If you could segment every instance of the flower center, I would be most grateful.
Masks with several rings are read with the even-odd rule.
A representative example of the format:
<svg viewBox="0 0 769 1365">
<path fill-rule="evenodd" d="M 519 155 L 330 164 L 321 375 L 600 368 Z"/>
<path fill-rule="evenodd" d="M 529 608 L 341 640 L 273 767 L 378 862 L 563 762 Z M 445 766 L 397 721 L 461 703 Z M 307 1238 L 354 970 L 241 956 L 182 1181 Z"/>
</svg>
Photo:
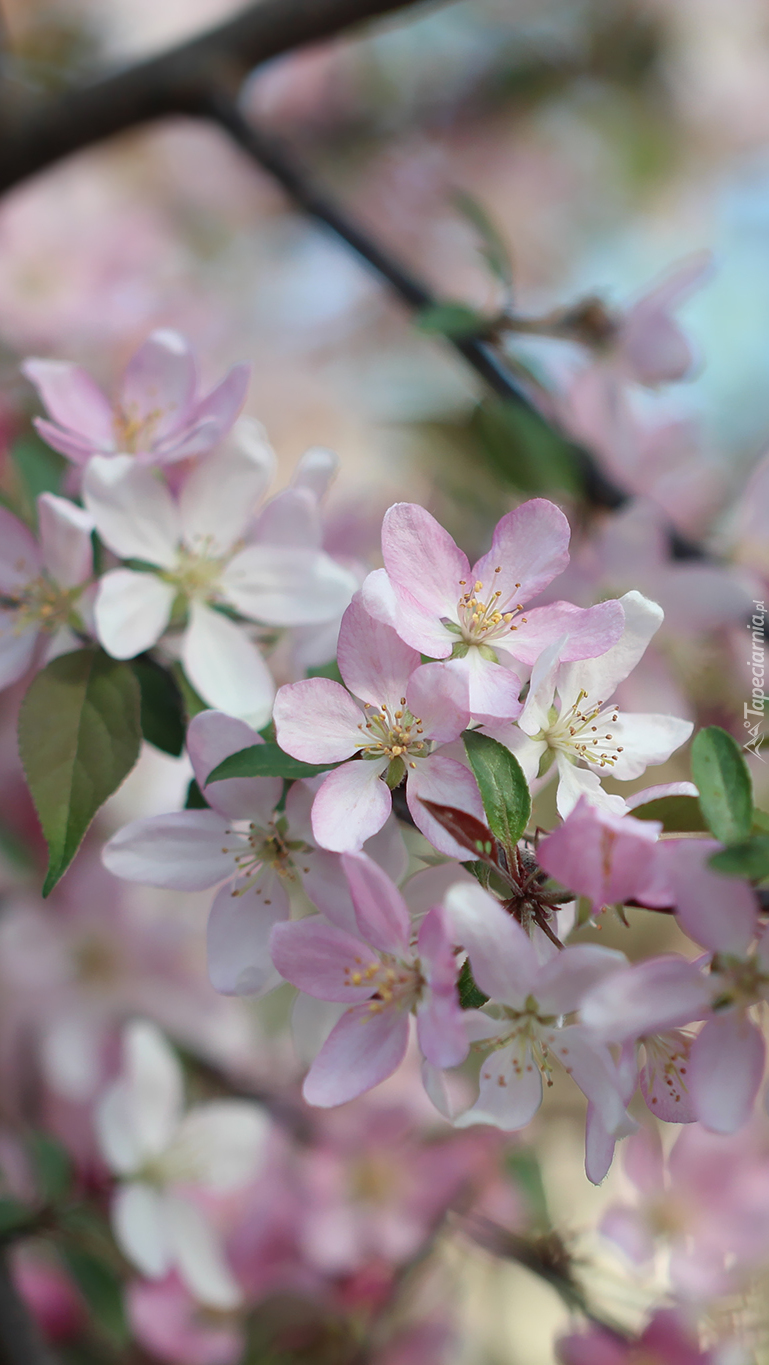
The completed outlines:
<svg viewBox="0 0 769 1365">
<path fill-rule="evenodd" d="M 616 744 L 611 726 L 617 724 L 619 717 L 614 706 L 605 706 L 600 700 L 593 704 L 589 704 L 587 691 L 581 690 L 572 706 L 555 717 L 551 725 L 536 737 L 545 740 L 550 748 L 564 752 L 574 760 L 579 759 L 602 768 L 613 766 L 624 747 Z"/>
<path fill-rule="evenodd" d="M 668 1098 L 679 1104 L 688 1089 L 685 1078 L 688 1070 L 693 1037 L 681 1031 L 671 1034 L 649 1035 L 642 1040 L 646 1054 L 646 1068 L 648 1076 L 648 1090 L 652 1092 L 657 1072 L 661 1073 L 663 1082 L 668 1092 Z M 657 1098 L 651 1095 L 651 1105 L 657 1104 Z"/>
<path fill-rule="evenodd" d="M 755 953 L 745 958 L 734 957 L 724 954 L 717 954 L 713 957 L 711 970 L 718 977 L 718 984 L 722 988 L 713 1003 L 714 1010 L 724 1009 L 737 1005 L 745 1007 L 761 1002 L 769 997 L 769 976 Z"/>
<path fill-rule="evenodd" d="M 424 983 L 419 962 L 405 963 L 389 954 L 384 954 L 367 962 L 361 957 L 356 957 L 352 966 L 344 967 L 345 983 L 354 986 L 370 985 L 372 994 L 367 1006 L 369 1013 L 364 1017 L 364 1022 L 388 1008 L 395 1008 L 399 1010 L 411 1010 L 419 1000 Z"/>
<path fill-rule="evenodd" d="M 204 543 L 200 550 L 191 550 L 185 546 L 179 546 L 177 564 L 174 569 L 160 574 L 162 578 L 176 587 L 179 593 L 188 599 L 200 599 L 206 601 L 216 598 L 219 592 L 221 575 L 226 562 L 224 558 L 206 553 L 206 546 Z"/>
<path fill-rule="evenodd" d="M 512 1046 L 511 1065 L 514 1076 L 519 1079 L 526 1073 L 538 1068 L 547 1087 L 553 1084 L 551 1055 L 556 1039 L 553 1029 L 557 1021 L 554 1015 L 540 1015 L 538 1001 L 532 996 L 528 996 L 521 1011 L 505 1006 L 504 1013 L 513 1026 L 492 1040 L 478 1044 L 479 1047 L 491 1047 L 492 1052 Z M 501 1087 L 508 1085 L 504 1074 L 497 1076 L 497 1084 Z M 485 1079 L 491 1079 L 491 1073 L 484 1073 L 482 1066 L 481 1071 Z M 560 1052 L 567 1054 L 568 1050 L 561 1048 Z M 567 1061 L 562 1059 L 568 1072 Z"/>
<path fill-rule="evenodd" d="M 378 759 L 384 757 L 390 760 L 425 757 L 429 751 L 429 742 L 422 737 L 422 721 L 411 714 L 403 696 L 399 709 L 392 711 L 386 703 L 376 706 L 365 704 L 365 720 L 358 725 L 363 737 L 357 743 L 364 758 Z"/>
<path fill-rule="evenodd" d="M 113 415 L 113 429 L 114 441 L 120 453 L 134 453 L 150 450 L 156 429 L 163 415 L 163 409 L 159 408 L 143 416 L 117 406 Z"/>
<path fill-rule="evenodd" d="M 241 896 L 254 887 L 258 895 L 261 889 L 258 883 L 263 874 L 271 872 L 287 882 L 295 882 L 298 877 L 293 855 L 307 850 L 308 846 L 301 841 L 288 841 L 277 823 L 271 823 L 269 828 L 261 828 L 251 822 L 246 833 L 234 830 L 227 830 L 239 841 L 232 847 L 223 847 L 221 852 L 233 854 L 238 885 L 231 890 L 231 896 Z M 268 906 L 272 901 L 265 900 Z"/>
<path fill-rule="evenodd" d="M 467 589 L 459 599 L 457 607 L 458 632 L 465 643 L 469 645 L 487 644 L 517 629 L 519 625 L 513 623 L 523 610 L 523 605 L 509 598 L 506 604 L 502 602 L 502 590 L 487 589 L 484 597 L 484 583 L 478 579 L 471 589 Z M 502 570 L 500 565 L 494 569 L 495 575 L 501 574 Z M 519 623 L 526 624 L 526 617 L 519 617 Z M 465 581 L 460 580 L 460 586 L 466 587 Z M 515 589 L 521 586 L 518 582 Z"/>
<path fill-rule="evenodd" d="M 82 585 L 68 589 L 62 588 L 43 573 L 3 600 L 3 604 L 15 609 L 17 614 L 14 629 L 17 634 L 33 627 L 50 634 L 69 623 L 75 601 L 82 591 Z"/>
</svg>

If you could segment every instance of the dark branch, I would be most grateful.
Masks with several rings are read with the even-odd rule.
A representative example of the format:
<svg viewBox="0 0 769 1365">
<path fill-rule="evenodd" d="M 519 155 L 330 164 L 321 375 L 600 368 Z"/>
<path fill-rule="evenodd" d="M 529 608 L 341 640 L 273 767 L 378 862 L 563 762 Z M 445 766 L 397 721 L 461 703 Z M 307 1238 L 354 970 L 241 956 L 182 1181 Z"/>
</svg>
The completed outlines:
<svg viewBox="0 0 769 1365">
<path fill-rule="evenodd" d="M 5 1255 L 0 1253 L 0 1365 L 56 1365 L 55 1358 L 40 1336 L 36 1326 L 14 1283 Z"/>
<path fill-rule="evenodd" d="M 253 67 L 290 50 L 328 38 L 352 26 L 406 8 L 414 8 L 414 0 L 264 0 L 229 21 L 173 49 L 38 105 L 13 108 L 18 91 L 0 97 L 0 193 L 72 153 L 120 132 L 158 118 L 194 112 L 199 107 L 201 91 L 223 83 L 237 85 Z"/>
</svg>

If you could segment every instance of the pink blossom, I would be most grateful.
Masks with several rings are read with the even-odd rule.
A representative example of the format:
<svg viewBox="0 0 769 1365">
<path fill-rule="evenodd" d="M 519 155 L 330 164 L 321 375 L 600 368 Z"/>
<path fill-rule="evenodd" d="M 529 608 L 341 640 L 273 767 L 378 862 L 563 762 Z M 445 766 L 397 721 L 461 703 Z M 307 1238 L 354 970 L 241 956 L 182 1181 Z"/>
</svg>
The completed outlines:
<svg viewBox="0 0 769 1365">
<path fill-rule="evenodd" d="M 165 464 L 210 451 L 230 430 L 244 402 L 250 369 L 246 364 L 234 366 L 221 383 L 205 396 L 200 395 L 195 358 L 183 336 L 171 330 L 157 330 L 144 342 L 127 366 L 116 401 L 112 404 L 87 372 L 70 362 L 35 359 L 26 360 L 22 368 L 28 379 L 36 386 L 50 417 L 34 419 L 38 430 L 47 443 L 80 466 L 96 455 L 130 454 L 143 464 Z"/>
<path fill-rule="evenodd" d="M 662 827 L 659 822 L 638 820 L 629 815 L 619 816 L 594 806 L 586 796 L 582 796 L 563 823 L 537 845 L 537 859 L 543 869 L 575 893 L 588 899 L 594 912 L 600 912 L 606 905 L 634 900 L 646 905 L 663 906 L 671 904 L 671 894 L 656 860 L 658 840 Z"/>
<path fill-rule="evenodd" d="M 246 630 L 218 609 L 224 605 L 249 621 L 283 627 L 336 619 L 357 585 L 351 575 L 316 547 L 243 542 L 256 503 L 266 488 L 273 456 L 256 424 L 240 425 L 233 441 L 196 466 L 176 496 L 151 470 L 125 455 L 92 457 L 84 475 L 84 497 L 102 541 L 121 558 L 145 562 L 149 570 L 124 567 L 110 570 L 101 578 L 95 606 L 96 629 L 101 643 L 114 658 L 129 658 L 153 646 L 170 629 L 191 684 L 208 704 L 263 726 L 269 717 L 275 687 L 267 665 Z"/>
<path fill-rule="evenodd" d="M 599 779 L 604 772 L 622 781 L 640 777 L 648 765 L 663 763 L 692 734 L 692 723 L 672 716 L 621 712 L 609 701 L 616 689 L 637 664 L 663 620 L 660 607 L 633 590 L 623 595 L 624 627 L 618 642 L 600 657 L 565 663 L 562 656 L 568 645 L 564 636 L 543 651 L 532 670 L 528 696 L 517 724 L 499 723 L 485 728 L 515 753 L 529 782 L 546 770 L 554 757 L 558 776 L 557 809 L 565 820 L 582 796 L 605 810 L 620 815 L 628 808 L 622 796 L 605 793 Z"/>
<path fill-rule="evenodd" d="M 696 252 L 678 264 L 627 309 L 620 322 L 614 349 L 615 362 L 628 379 L 649 386 L 684 379 L 693 367 L 695 358 L 691 343 L 672 314 L 686 299 L 712 277 L 714 266 L 711 252 L 705 249 Z"/>
<path fill-rule="evenodd" d="M 243 1332 L 233 1323 L 216 1321 L 209 1312 L 203 1311 L 175 1273 L 159 1281 L 135 1281 L 127 1287 L 126 1305 L 129 1321 L 138 1342 L 156 1358 L 171 1365 L 235 1365 L 241 1359 L 244 1347 Z"/>
<path fill-rule="evenodd" d="M 405 775 L 407 800 L 415 823 L 441 852 L 464 859 L 468 856 L 424 809 L 422 798 L 454 806 L 485 819 L 475 780 L 462 764 L 433 751 L 436 745 L 456 739 L 470 719 L 461 702 L 452 700 L 444 690 L 436 691 L 434 664 L 422 666 L 419 653 L 403 642 L 391 627 L 369 615 L 358 593 L 344 616 L 339 638 L 338 665 L 349 692 L 332 680 L 313 678 L 284 686 L 278 691 L 273 712 L 278 743 L 291 755 L 312 763 L 342 764 L 322 782 L 313 806 L 312 823 L 315 839 L 323 847 L 338 851 L 355 851 L 384 825 L 392 806 L 391 792 L 385 777 L 396 784 Z"/>
<path fill-rule="evenodd" d="M 717 1365 L 714 1352 L 701 1350 L 678 1312 L 666 1309 L 657 1311 L 638 1339 L 624 1338 L 596 1325 L 592 1325 L 585 1331 L 560 1338 L 557 1344 L 558 1359 L 565 1365 L 648 1365 L 693 1365 Z"/>
<path fill-rule="evenodd" d="M 39 543 L 25 525 L 4 508 L 0 507 L 0 686 L 8 686 L 24 675 L 37 657 L 43 662 L 77 647 L 88 628 L 90 601 L 86 594 L 92 572 L 92 519 L 86 511 L 67 500 L 45 492 L 38 499 Z"/>
<path fill-rule="evenodd" d="M 608 1130 L 616 1133 L 625 1123 L 625 1105 L 621 1097 L 618 1072 L 608 1047 L 594 1038 L 580 1023 L 563 1024 L 564 1017 L 576 1011 L 591 986 L 626 962 L 623 954 L 593 945 L 570 946 L 543 964 L 523 928 L 502 909 L 500 902 L 477 885 L 460 884 L 447 894 L 446 906 L 455 939 L 466 948 L 477 984 L 498 1008 L 495 1018 L 481 1011 L 465 1011 L 469 1035 L 475 1043 L 491 1042 L 492 1049 L 481 1063 L 479 1099 L 457 1121 L 460 1127 L 475 1123 L 489 1123 L 509 1132 L 525 1127 L 536 1114 L 542 1100 L 543 1080 L 552 1085 L 553 1060 L 557 1060 L 597 1108 Z"/>
<path fill-rule="evenodd" d="M 313 847 L 308 820 L 314 793 L 303 782 L 292 785 L 283 813 L 275 812 L 284 787 L 280 778 L 231 779 L 206 785 L 208 776 L 222 759 L 248 746 L 264 742 L 246 723 L 218 712 L 206 711 L 192 719 L 186 742 L 197 781 L 211 809 L 189 810 L 132 821 L 108 841 L 101 856 L 107 869 L 126 880 L 189 891 L 219 886 L 210 911 L 207 932 L 209 976 L 214 987 L 225 994 L 264 994 L 280 982 L 269 955 L 269 937 L 274 924 L 289 917 L 290 892 L 301 886 L 317 906 L 354 925 L 352 906 L 338 855 Z M 396 871 L 401 870 L 399 836 L 391 828 L 383 832 L 372 851 Z"/>
<path fill-rule="evenodd" d="M 320 1050 L 306 1078 L 303 1092 L 308 1103 L 325 1107 L 344 1103 L 385 1080 L 401 1064 L 408 1045 L 410 1012 L 416 1013 L 419 1045 L 428 1062 L 441 1067 L 459 1065 L 468 1050 L 456 988 L 457 966 L 443 912 L 435 906 L 422 921 L 415 948 L 411 945 L 411 925 L 407 905 L 387 875 L 365 855 L 343 855 L 360 937 L 353 935 L 319 916 L 275 927 L 271 939 L 272 959 L 284 978 L 311 996 L 350 1005 Z"/>
<path fill-rule="evenodd" d="M 609 601 L 584 610 L 562 601 L 524 613 L 525 603 L 538 595 L 568 563 L 569 524 L 560 509 L 545 499 L 534 499 L 502 517 L 494 532 L 491 550 L 472 565 L 451 537 L 427 511 L 416 504 L 395 504 L 384 516 L 381 547 L 386 568 L 370 575 L 363 587 L 363 600 L 369 611 L 391 625 L 409 646 L 446 663 L 436 676 L 477 720 L 486 716 L 514 718 L 520 713 L 520 680 L 511 665 L 516 660 L 532 665 L 544 647 L 565 634 L 564 658 L 573 659 L 604 653 L 621 635 L 623 616 L 618 603 Z"/>
</svg>

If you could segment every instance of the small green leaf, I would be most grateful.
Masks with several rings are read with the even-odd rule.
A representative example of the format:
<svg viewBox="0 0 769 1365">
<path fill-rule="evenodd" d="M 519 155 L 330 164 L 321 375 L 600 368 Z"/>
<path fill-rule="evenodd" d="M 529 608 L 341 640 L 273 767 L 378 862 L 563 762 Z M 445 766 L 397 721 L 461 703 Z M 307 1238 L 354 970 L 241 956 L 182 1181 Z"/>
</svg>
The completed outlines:
<svg viewBox="0 0 769 1365">
<path fill-rule="evenodd" d="M 752 791 L 750 775 L 741 750 L 734 738 L 720 727 L 712 726 L 700 731 L 695 737 L 692 748 L 692 775 L 700 793 L 699 802 L 709 828 L 718 840 L 726 844 L 738 843 L 747 839 L 752 825 L 753 811 Z"/>
<path fill-rule="evenodd" d="M 129 773 L 138 758 L 141 743 L 139 685 L 130 665 L 113 659 L 96 647 L 65 654 L 51 661 L 34 679 L 21 705 L 18 728 L 19 750 L 27 781 L 49 849 L 49 865 L 42 893 L 46 897 L 70 864 L 96 812 Z"/>
<path fill-rule="evenodd" d="M 185 715 L 184 702 L 179 686 L 171 673 L 145 654 L 131 661 L 131 666 L 138 680 L 141 693 L 141 728 L 144 739 L 160 750 L 176 757 L 182 754 L 185 741 Z"/>
<path fill-rule="evenodd" d="M 10 1239 L 16 1229 L 21 1229 L 30 1222 L 33 1212 L 30 1208 L 17 1199 L 5 1196 L 0 1198 L 0 1238 L 6 1237 Z"/>
<path fill-rule="evenodd" d="M 476 1009 L 486 1003 L 489 997 L 482 992 L 473 978 L 469 960 L 466 960 L 459 974 L 457 985 L 461 1009 Z"/>
<path fill-rule="evenodd" d="M 753 813 L 753 832 L 758 833 L 769 833 L 769 812 L 754 808 Z"/>
<path fill-rule="evenodd" d="M 40 1193 L 46 1203 L 55 1203 L 64 1198 L 70 1189 L 73 1175 L 71 1159 L 63 1145 L 46 1133 L 40 1131 L 33 1133 L 29 1141 L 30 1151 Z"/>
<path fill-rule="evenodd" d="M 465 731 L 463 737 L 465 746 L 480 792 L 489 827 L 496 838 L 507 851 L 514 849 L 525 830 L 531 813 L 531 795 L 521 767 L 514 755 L 499 742 L 479 731 Z"/>
<path fill-rule="evenodd" d="M 482 244 L 481 251 L 492 273 L 509 291 L 513 286 L 513 269 L 509 248 L 484 207 L 474 196 L 464 190 L 454 192 L 453 199 L 456 208 L 471 224 L 481 237 Z"/>
<path fill-rule="evenodd" d="M 488 400 L 477 407 L 471 420 L 471 430 L 476 434 L 481 451 L 493 473 L 522 491 L 537 494 L 561 493 L 576 498 L 583 496 L 585 487 L 584 459 L 578 448 L 562 436 L 539 414 L 520 405 L 500 400 Z"/>
<path fill-rule="evenodd" d="M 206 800 L 201 791 L 197 781 L 193 778 L 189 782 L 185 804 L 185 809 L 205 809 L 209 808 Z"/>
<path fill-rule="evenodd" d="M 469 306 L 459 301 L 448 301 L 429 305 L 416 316 L 417 325 L 421 331 L 431 334 L 440 334 L 453 338 L 459 338 L 482 335 L 488 331 L 491 319 Z"/>
<path fill-rule="evenodd" d="M 46 444 L 35 433 L 29 432 L 15 442 L 11 450 L 11 456 L 19 480 L 23 514 L 31 526 L 37 527 L 37 498 L 44 492 L 58 494 L 67 462 L 65 458 Z"/>
<path fill-rule="evenodd" d="M 123 1303 L 123 1287 L 119 1276 L 105 1263 L 104 1259 L 80 1248 L 61 1241 L 58 1250 L 67 1268 L 83 1296 L 95 1320 L 110 1339 L 118 1345 L 127 1344 L 128 1332 Z"/>
<path fill-rule="evenodd" d="M 302 762 L 285 753 L 275 742 L 249 746 L 229 756 L 216 766 L 208 776 L 206 784 L 231 778 L 255 777 L 264 776 L 280 777 L 291 780 L 318 775 L 340 765 L 336 764 L 315 765 Z"/>
<path fill-rule="evenodd" d="M 653 820 L 662 822 L 664 832 L 669 833 L 683 833 L 708 832 L 709 828 L 704 818 L 698 797 L 693 796 L 680 795 L 658 798 L 632 809 L 631 816 L 641 820 Z"/>
<path fill-rule="evenodd" d="M 733 844 L 729 847 L 713 855 L 710 860 L 710 864 L 715 870 L 729 875 L 741 877 L 754 881 L 761 881 L 769 877 L 769 834 L 758 834 L 743 842 Z"/>
<path fill-rule="evenodd" d="M 551 1227 L 551 1221 L 542 1174 L 540 1162 L 534 1150 L 528 1147 L 512 1148 L 505 1156 L 505 1165 L 516 1185 L 522 1193 L 527 1204 L 533 1223 L 539 1228 L 545 1229 Z"/>
</svg>

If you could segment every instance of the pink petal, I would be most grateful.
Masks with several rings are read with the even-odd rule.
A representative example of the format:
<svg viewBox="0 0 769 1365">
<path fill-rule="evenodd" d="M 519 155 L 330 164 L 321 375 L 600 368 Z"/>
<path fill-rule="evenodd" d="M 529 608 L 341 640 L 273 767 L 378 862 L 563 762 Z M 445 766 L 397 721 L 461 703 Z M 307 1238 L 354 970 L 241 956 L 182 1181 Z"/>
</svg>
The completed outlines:
<svg viewBox="0 0 769 1365">
<path fill-rule="evenodd" d="M 648 1108 L 655 1117 L 663 1121 L 682 1124 L 695 1122 L 698 1116 L 693 1094 L 690 1087 L 692 1036 L 674 1029 L 645 1039 L 645 1060 L 639 1071 L 640 1088 Z"/>
<path fill-rule="evenodd" d="M 421 655 L 404 642 L 392 628 L 371 616 L 364 605 L 359 591 L 343 615 L 339 636 L 337 657 L 340 671 L 345 683 L 352 693 L 363 701 L 376 706 L 387 705 L 394 710 L 399 708 L 411 676 L 421 663 Z"/>
<path fill-rule="evenodd" d="M 100 388 L 85 370 L 68 362 L 30 359 L 22 363 L 22 372 L 35 386 L 51 418 L 69 431 L 87 439 L 91 452 L 113 448 L 112 408 Z"/>
<path fill-rule="evenodd" d="M 315 799 L 312 814 L 312 826 L 315 839 L 321 847 L 338 852 L 358 852 L 363 844 L 381 829 L 391 812 L 392 800 L 389 788 L 380 778 L 387 765 L 387 759 L 379 761 L 357 761 L 345 764 L 330 773 L 321 786 Z"/>
<path fill-rule="evenodd" d="M 312 763 L 339 762 L 351 756 L 364 739 L 361 730 L 363 714 L 359 706 L 341 685 L 329 679 L 314 678 L 285 685 L 279 689 L 274 702 L 273 717 L 278 745 L 295 758 Z"/>
<path fill-rule="evenodd" d="M 582 797 L 565 821 L 538 845 L 537 856 L 542 868 L 572 890 L 590 899 L 593 911 L 600 911 L 604 905 L 636 898 L 649 884 L 658 849 L 657 842 L 661 827 L 658 822 L 636 820 L 629 816 L 619 817 L 595 807 L 586 797 Z"/>
<path fill-rule="evenodd" d="M 29 629 L 22 632 L 17 631 L 17 612 L 0 611 L 0 688 L 6 687 L 23 677 L 32 664 L 39 632 L 35 629 Z"/>
<path fill-rule="evenodd" d="M 588 1099 L 595 1107 L 608 1132 L 617 1132 L 625 1119 L 626 1106 L 620 1091 L 618 1071 L 608 1048 L 592 1039 L 587 1030 L 580 1025 L 574 1024 L 553 1032 L 548 1037 L 548 1046 Z"/>
<path fill-rule="evenodd" d="M 551 959 L 539 971 L 535 994 L 541 1006 L 549 1013 L 566 1014 L 578 1008 L 586 994 L 607 976 L 612 976 L 628 962 L 623 953 L 594 944 L 582 944 L 568 947 Z"/>
<path fill-rule="evenodd" d="M 734 1010 L 709 1020 L 692 1046 L 690 1083 L 692 1096 L 699 1121 L 709 1130 L 718 1133 L 734 1133 L 744 1125 L 750 1118 L 764 1072 L 765 1048 L 763 1034 L 744 1011 Z"/>
<path fill-rule="evenodd" d="M 274 926 L 270 941 L 270 950 L 274 964 L 283 977 L 305 993 L 319 999 L 346 1003 L 367 1000 L 376 989 L 364 975 L 367 968 L 380 968 L 380 958 L 362 940 L 325 921 L 319 916 L 311 916 L 302 920 Z M 352 984 L 351 979 L 356 972 L 363 976 L 362 984 Z"/>
<path fill-rule="evenodd" d="M 491 550 L 476 563 L 472 571 L 473 579 L 502 592 L 498 609 L 504 612 L 531 600 L 565 569 L 569 561 L 568 549 L 570 533 L 568 520 L 560 509 L 546 499 L 532 499 L 502 517 L 494 531 Z M 501 573 L 494 573 L 499 566 Z"/>
<path fill-rule="evenodd" d="M 53 449 L 64 455 L 68 459 L 78 465 L 85 465 L 94 453 L 94 446 L 84 438 L 63 431 L 52 423 L 43 418 L 37 417 L 33 419 L 33 425 L 43 440 Z M 111 453 L 102 446 L 97 448 L 99 454 L 106 454 Z"/>
<path fill-rule="evenodd" d="M 321 549 L 323 544 L 323 529 L 317 500 L 308 488 L 287 488 L 269 500 L 261 511 L 254 523 L 248 538 L 258 543 L 280 546 L 292 545 Z"/>
<path fill-rule="evenodd" d="M 275 925 L 288 918 L 289 901 L 286 889 L 276 874 L 265 868 L 256 885 L 242 894 L 228 884 L 221 888 L 212 905 L 207 926 L 207 952 L 209 980 L 216 991 L 226 995 L 262 995 L 280 984 L 280 976 L 272 961 L 270 953 L 270 936 Z"/>
<path fill-rule="evenodd" d="M 620 601 L 610 600 L 585 609 L 566 602 L 557 602 L 527 611 L 525 624 L 521 621 L 515 623 L 515 629 L 498 642 L 499 646 L 524 663 L 534 664 L 544 648 L 565 635 L 567 639 L 560 654 L 561 662 L 567 662 L 588 657 L 592 658 L 606 653 L 620 639 L 624 624 L 624 611 Z"/>
<path fill-rule="evenodd" d="M 448 533 L 425 509 L 415 504 L 397 503 L 385 515 L 382 531 L 382 550 L 385 566 L 398 600 L 398 633 L 413 647 L 436 657 L 445 657 L 452 651 L 452 637 L 441 624 L 441 617 L 456 621 L 459 600 L 471 578 L 469 562 Z"/>
<path fill-rule="evenodd" d="M 672 888 L 677 909 L 677 917 L 682 928 L 694 941 L 713 951 L 744 955 L 755 936 L 757 924 L 757 904 L 755 894 L 746 882 L 717 873 L 708 867 L 708 859 L 720 846 L 711 840 L 695 839 L 667 840 L 661 851 L 668 880 Z"/>
<path fill-rule="evenodd" d="M 37 500 L 40 541 L 45 568 L 55 582 L 64 587 L 73 587 L 81 584 L 90 577 L 93 569 L 93 550 L 91 536 L 93 522 L 90 514 L 72 502 L 49 493 L 42 493 Z"/>
<path fill-rule="evenodd" d="M 570 706 L 582 689 L 589 698 L 606 702 L 611 698 L 618 684 L 626 678 L 636 666 L 662 623 L 664 615 L 661 608 L 638 592 L 634 590 L 623 595 L 620 602 L 624 611 L 624 625 L 621 637 L 610 649 L 596 659 L 589 658 L 566 665 L 559 671 L 558 690 L 564 704 Z"/>
<path fill-rule="evenodd" d="M 247 363 L 238 363 L 230 368 L 224 378 L 207 396 L 197 403 L 191 415 L 196 423 L 202 420 L 212 420 L 216 430 L 216 440 L 220 439 L 230 430 L 244 405 L 250 380 L 251 368 Z"/>
<path fill-rule="evenodd" d="M 499 901 L 474 881 L 458 883 L 448 893 L 445 904 L 452 936 L 468 952 L 475 979 L 484 992 L 497 1001 L 518 1007 L 532 990 L 538 974 L 539 966 L 535 951 L 526 933 L 518 923 L 503 910 Z"/>
<path fill-rule="evenodd" d="M 406 689 L 407 704 L 412 715 L 419 718 L 422 723 L 425 736 L 442 743 L 454 741 L 468 725 L 470 718 L 467 702 L 466 688 L 463 677 L 455 672 L 453 663 L 429 663 L 424 665 L 418 664 L 412 673 Z"/>
<path fill-rule="evenodd" d="M 486 819 L 477 785 L 473 776 L 463 765 L 436 752 L 417 762 L 415 768 L 408 770 L 406 786 L 407 804 L 417 826 L 438 851 L 461 861 L 473 860 L 473 855 L 459 845 L 429 813 L 421 803 L 423 799 L 454 807 L 473 815 L 485 824 Z"/>
<path fill-rule="evenodd" d="M 229 832 L 228 821 L 212 810 L 186 810 L 134 821 L 124 827 L 107 842 L 102 854 L 102 863 L 116 876 L 139 883 L 190 891 L 208 888 L 233 875 L 236 870 L 234 854 L 240 848 L 240 840 Z"/>
<path fill-rule="evenodd" d="M 438 1067 L 452 1067 L 460 1064 L 467 1055 L 469 1044 L 457 990 L 457 958 L 453 950 L 446 912 L 440 907 L 435 907 L 429 911 L 420 928 L 418 940 L 418 951 L 423 970 L 429 982 L 429 993 L 419 1006 L 417 1014 L 417 1029 L 420 1048 L 427 1061 Z"/>
<path fill-rule="evenodd" d="M 211 806 L 229 819 L 248 818 L 265 827 L 269 822 L 282 794 L 283 784 L 280 778 L 251 778 L 229 779 L 206 786 L 207 777 L 223 759 L 247 747 L 264 743 L 260 735 L 243 721 L 217 711 L 202 711 L 191 721 L 187 735 L 187 748 L 198 785 Z"/>
<path fill-rule="evenodd" d="M 607 1041 L 621 1042 L 690 1023 L 707 1013 L 712 993 L 706 979 L 696 966 L 682 958 L 671 955 L 648 959 L 619 971 L 596 985 L 582 1002 L 581 1016 L 584 1023 Z"/>
<path fill-rule="evenodd" d="M 301 867 L 303 889 L 308 898 L 324 917 L 337 927 L 356 936 L 359 931 L 351 896 L 341 861 L 341 855 L 322 848 L 311 848 L 296 858 Z M 289 795 L 293 793 L 298 784 L 294 784 Z"/>
<path fill-rule="evenodd" d="M 521 678 L 511 669 L 484 658 L 477 647 L 471 646 L 465 657 L 449 660 L 443 663 L 426 665 L 439 680 L 441 675 L 435 670 L 443 670 L 444 677 L 436 694 L 436 702 L 443 696 L 454 700 L 455 706 L 462 706 L 475 720 L 497 722 L 501 719 L 515 719 L 521 714 L 522 706 L 519 696 L 522 686 Z"/>
<path fill-rule="evenodd" d="M 330 1107 L 347 1102 L 382 1082 L 396 1070 L 405 1056 L 409 1035 L 409 1015 L 388 1008 L 377 1014 L 372 1014 L 367 1005 L 361 1005 L 346 1012 L 335 1026 L 312 1065 L 303 1087 L 304 1098 L 311 1106 Z"/>
<path fill-rule="evenodd" d="M 194 397 L 196 382 L 195 364 L 188 343 L 179 333 L 161 328 L 151 334 L 128 363 L 121 387 L 120 406 L 125 417 L 140 424 L 149 419 L 155 419 L 148 449 L 152 449 L 163 437 L 176 430 L 185 421 Z"/>
<path fill-rule="evenodd" d="M 516 1131 L 527 1126 L 538 1110 L 542 1099 L 542 1079 L 527 1047 L 522 1070 L 518 1074 L 513 1068 L 514 1047 L 509 1046 L 489 1053 L 482 1061 L 479 1082 L 479 1097 L 475 1104 L 455 1121 L 455 1126 L 461 1128 L 476 1123 L 489 1123 L 505 1131 Z"/>
<path fill-rule="evenodd" d="M 401 956 L 408 953 L 411 926 L 408 909 L 397 888 L 384 871 L 366 854 L 343 853 L 341 861 L 348 883 L 360 934 L 365 941 L 381 951 Z"/>
<path fill-rule="evenodd" d="M 37 542 L 29 529 L 17 518 L 4 507 L 0 506 L 0 592 L 11 595 L 39 574 L 41 567 L 41 556 Z"/>
</svg>

